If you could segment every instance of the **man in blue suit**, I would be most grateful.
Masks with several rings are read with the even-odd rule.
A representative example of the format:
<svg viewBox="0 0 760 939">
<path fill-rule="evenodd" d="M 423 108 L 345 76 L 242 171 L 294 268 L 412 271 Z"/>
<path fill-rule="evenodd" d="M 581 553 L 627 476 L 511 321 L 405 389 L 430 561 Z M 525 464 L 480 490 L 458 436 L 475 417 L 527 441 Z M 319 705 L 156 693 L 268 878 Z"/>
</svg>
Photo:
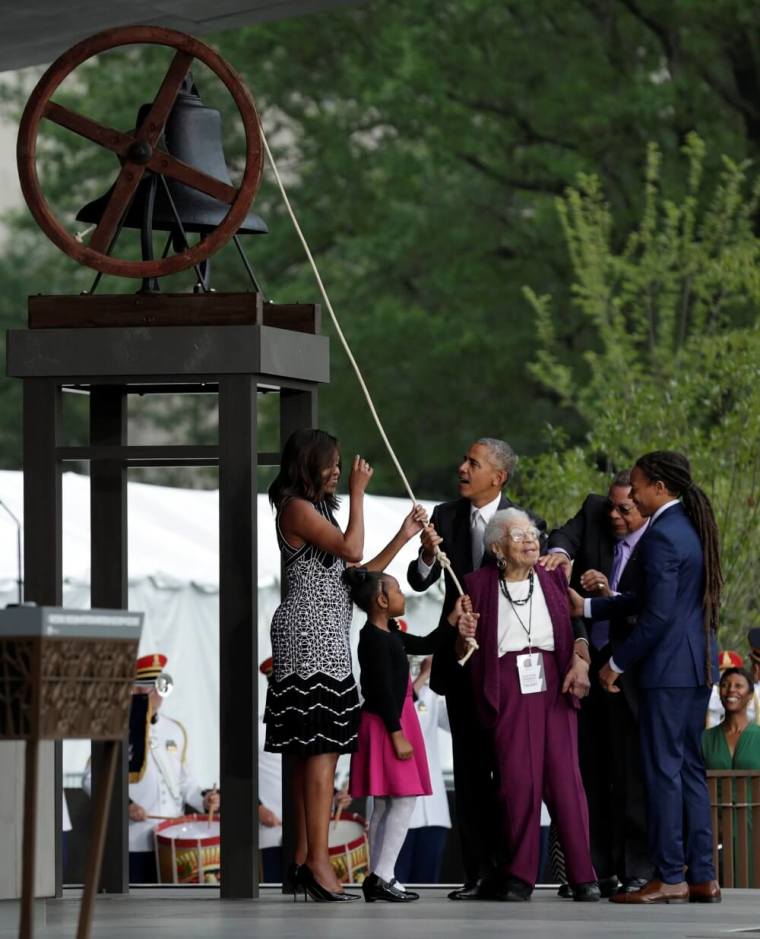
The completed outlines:
<svg viewBox="0 0 760 939">
<path fill-rule="evenodd" d="M 636 613 L 636 626 L 600 672 L 600 680 L 606 691 L 617 694 L 620 674 L 634 671 L 639 692 L 641 745 L 648 806 L 649 858 L 656 866 L 656 876 L 636 892 L 610 897 L 616 903 L 720 902 L 713 861 L 710 805 L 700 744 L 712 684 L 718 674 L 716 636 L 721 580 L 717 527 L 708 497 L 692 482 L 687 458 L 671 451 L 655 451 L 640 458 L 631 473 L 631 497 L 642 515 L 650 518 L 649 529 L 640 541 L 639 580 L 635 592 L 606 599 L 584 600 L 583 614 L 595 620 Z"/>
</svg>

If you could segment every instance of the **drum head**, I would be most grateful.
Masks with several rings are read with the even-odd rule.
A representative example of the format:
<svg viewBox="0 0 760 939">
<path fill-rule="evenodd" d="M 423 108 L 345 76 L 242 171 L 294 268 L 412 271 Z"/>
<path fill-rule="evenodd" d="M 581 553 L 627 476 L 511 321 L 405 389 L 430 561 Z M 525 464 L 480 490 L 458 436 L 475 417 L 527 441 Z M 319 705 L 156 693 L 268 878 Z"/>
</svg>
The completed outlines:
<svg viewBox="0 0 760 939">
<path fill-rule="evenodd" d="M 220 826 L 219 817 L 215 816 L 210 823 L 206 815 L 195 814 L 180 817 L 162 822 L 156 829 L 156 836 L 159 843 L 172 841 L 185 847 L 193 846 L 199 842 L 203 845 L 220 844 Z"/>
<path fill-rule="evenodd" d="M 340 819 L 331 822 L 329 826 L 328 839 L 329 848 L 336 847 L 340 850 L 347 846 L 363 840 L 365 833 L 364 827 L 361 823 L 351 819 Z"/>
</svg>

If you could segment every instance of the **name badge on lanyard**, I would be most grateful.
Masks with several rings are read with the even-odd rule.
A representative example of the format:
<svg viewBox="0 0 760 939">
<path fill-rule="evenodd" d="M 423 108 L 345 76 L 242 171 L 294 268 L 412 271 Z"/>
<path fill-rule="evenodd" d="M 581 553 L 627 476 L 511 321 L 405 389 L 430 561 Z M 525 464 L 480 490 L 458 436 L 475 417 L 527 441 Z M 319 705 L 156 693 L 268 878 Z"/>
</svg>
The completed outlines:
<svg viewBox="0 0 760 939">
<path fill-rule="evenodd" d="M 521 694 L 529 694 L 543 692 L 547 689 L 542 652 L 536 650 L 526 654 L 517 655 L 516 660 Z"/>
</svg>

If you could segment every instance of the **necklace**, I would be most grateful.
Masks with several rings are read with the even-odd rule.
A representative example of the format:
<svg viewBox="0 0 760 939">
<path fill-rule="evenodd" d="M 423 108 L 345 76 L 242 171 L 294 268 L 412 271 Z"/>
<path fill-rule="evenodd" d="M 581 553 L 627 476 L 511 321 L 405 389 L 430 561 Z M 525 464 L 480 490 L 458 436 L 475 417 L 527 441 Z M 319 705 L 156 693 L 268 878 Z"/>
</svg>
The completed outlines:
<svg viewBox="0 0 760 939">
<path fill-rule="evenodd" d="M 500 588 L 504 596 L 512 607 L 523 606 L 529 603 L 532 597 L 534 588 L 534 573 L 532 568 L 528 575 L 529 587 L 527 595 L 521 599 L 514 599 L 509 592 L 505 578 L 500 578 Z"/>
<path fill-rule="evenodd" d="M 515 617 L 525 633 L 527 637 L 529 651 L 532 652 L 532 645 L 531 641 L 532 631 L 532 598 L 534 582 L 532 570 L 529 575 L 529 588 L 528 595 L 522 600 L 514 601 L 511 596 L 504 580 L 500 580 L 500 584 L 502 592 L 510 606 Z M 529 603 L 528 614 L 528 623 L 527 628 L 520 615 L 516 606 L 523 606 Z"/>
</svg>

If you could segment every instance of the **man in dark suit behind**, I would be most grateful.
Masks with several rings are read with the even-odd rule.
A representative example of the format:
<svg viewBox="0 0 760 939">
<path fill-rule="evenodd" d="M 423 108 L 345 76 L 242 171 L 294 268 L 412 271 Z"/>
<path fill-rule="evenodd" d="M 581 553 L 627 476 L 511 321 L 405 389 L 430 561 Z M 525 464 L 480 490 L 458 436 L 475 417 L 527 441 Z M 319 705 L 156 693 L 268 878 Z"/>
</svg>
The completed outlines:
<svg viewBox="0 0 760 939">
<path fill-rule="evenodd" d="M 465 877 L 464 887 L 449 894 L 450 899 L 498 899 L 502 886 L 497 867 L 501 860 L 496 840 L 498 811 L 494 781 L 494 763 L 489 744 L 476 715 L 470 676 L 457 663 L 454 648 L 456 633 L 445 620 L 457 600 L 458 593 L 450 577 L 446 576 L 444 601 L 439 625 L 437 650 L 433 660 L 430 685 L 435 692 L 446 696 L 452 739 L 457 826 L 460 836 Z M 466 574 L 480 567 L 484 560 L 483 536 L 486 525 L 496 511 L 515 506 L 502 492 L 514 469 L 516 457 L 511 447 L 502 440 L 483 437 L 470 447 L 458 469 L 459 499 L 436 506 L 431 517 L 431 525 L 421 534 L 422 546 L 418 559 L 410 564 L 407 575 L 410 586 L 417 591 L 427 590 L 441 575 L 441 567 L 433 554 L 437 545 L 445 552 L 461 584 Z M 546 522 L 529 513 L 545 542 Z M 587 659 L 587 642 L 578 640 L 576 647 Z"/>
<path fill-rule="evenodd" d="M 635 619 L 615 616 L 609 621 L 595 621 L 590 632 L 591 654 L 591 692 L 582 705 L 579 724 L 579 747 L 582 776 L 588 799 L 592 858 L 603 896 L 610 896 L 619 889 L 628 893 L 641 888 L 654 874 L 647 852 L 645 799 L 640 751 L 637 695 L 634 670 L 621 677 L 622 695 L 607 694 L 598 682 L 599 671 L 629 634 Z M 630 498 L 630 473 L 626 470 L 613 477 L 607 497 L 591 493 L 573 518 L 549 535 L 548 552 L 539 562 L 549 570 L 572 559 L 571 586 L 584 596 L 597 597 L 629 592 L 637 582 L 638 544 L 648 524 Z"/>
<path fill-rule="evenodd" d="M 618 693 L 620 676 L 635 668 L 639 699 L 639 718 L 648 814 L 649 853 L 656 870 L 655 877 L 636 892 L 611 896 L 613 903 L 719 902 L 720 898 L 712 857 L 711 811 L 700 744 L 711 686 L 718 673 L 716 634 L 722 581 L 717 527 L 708 497 L 691 479 L 688 459 L 672 451 L 656 451 L 639 458 L 631 473 L 631 495 L 641 514 L 651 519 L 640 545 L 640 577 L 634 593 L 603 599 L 583 600 L 575 593 L 575 609 L 594 619 L 636 614 L 635 627 L 600 672 L 601 685 L 611 693 Z"/>
</svg>

